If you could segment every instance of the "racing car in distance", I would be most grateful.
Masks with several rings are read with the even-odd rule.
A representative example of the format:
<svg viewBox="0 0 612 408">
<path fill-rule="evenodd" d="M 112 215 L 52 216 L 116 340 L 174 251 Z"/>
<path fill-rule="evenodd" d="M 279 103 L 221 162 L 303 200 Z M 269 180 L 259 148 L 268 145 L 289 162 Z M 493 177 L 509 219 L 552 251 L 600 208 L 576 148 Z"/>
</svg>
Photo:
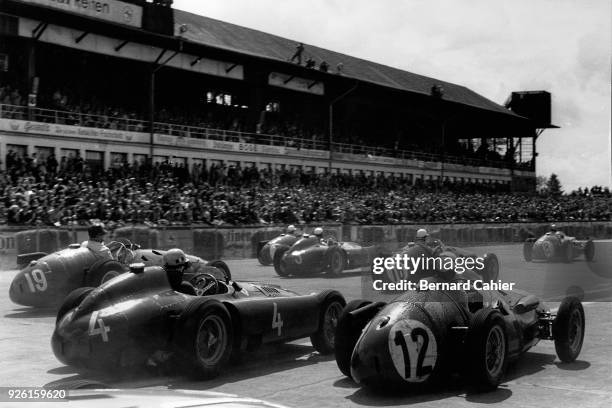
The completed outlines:
<svg viewBox="0 0 612 408">
<path fill-rule="evenodd" d="M 534 296 L 522 291 L 471 290 L 439 289 L 434 290 L 409 290 L 398 296 L 388 303 L 359 300 L 351 301 L 343 310 L 337 324 L 335 358 L 341 372 L 363 386 L 379 389 L 393 388 L 407 390 L 422 389 L 442 382 L 451 372 L 459 372 L 481 390 L 495 389 L 503 379 L 508 363 L 518 358 L 541 340 L 553 340 L 558 357 L 563 362 L 573 362 L 578 356 L 582 347 L 585 330 L 585 315 L 580 299 L 573 297 L 565 298 L 555 315 Z M 469 271 L 450 279 L 438 275 L 427 278 L 426 283 L 466 283 L 480 278 Z"/>
<path fill-rule="evenodd" d="M 268 266 L 273 264 L 274 255 L 277 250 L 281 248 L 288 248 L 292 246 L 300 237 L 293 234 L 282 234 L 268 241 L 260 241 L 259 245 L 258 256 L 258 260 L 261 265 Z"/>
<path fill-rule="evenodd" d="M 443 259 L 448 258 L 456 259 L 461 257 L 465 260 L 472 260 L 471 264 L 476 265 L 475 260 L 480 257 L 474 252 L 461 248 L 446 245 L 439 240 L 435 240 L 429 245 L 432 249 L 432 255 Z M 486 253 L 481 256 L 482 268 L 480 269 L 473 268 L 476 273 L 483 279 L 487 281 L 497 281 L 500 267 L 498 257 L 493 253 Z M 421 268 L 415 271 L 400 270 L 393 268 L 384 270 L 386 275 L 382 276 L 382 281 L 397 282 L 403 279 L 410 280 L 433 273 L 425 268 Z M 382 254 L 383 257 L 391 257 L 407 255 L 410 258 L 417 258 L 428 255 L 421 245 L 417 245 L 413 242 L 409 242 L 406 246 L 391 254 Z"/>
<path fill-rule="evenodd" d="M 523 245 L 523 253 L 525 261 L 530 262 L 534 260 L 544 260 L 550 262 L 560 261 L 570 263 L 575 259 L 582 256 L 589 262 L 593 260 L 595 253 L 595 247 L 592 239 L 582 240 L 578 240 L 574 237 L 570 237 L 559 231 L 549 231 L 539 238 L 528 238 Z"/>
<path fill-rule="evenodd" d="M 148 266 L 162 264 L 162 258 L 165 251 L 152 249 L 142 249 L 137 245 L 124 238 L 120 238 L 107 244 L 114 259 L 101 259 L 89 249 L 82 247 L 78 244 L 72 244 L 67 248 L 50 254 L 40 253 L 18 255 L 18 264 L 25 265 L 19 273 L 14 277 L 9 290 L 9 295 L 12 302 L 19 305 L 37 307 L 57 307 L 71 291 L 77 288 L 86 286 L 95 287 L 129 270 L 128 264 L 134 262 L 141 262 Z M 207 262 L 199 257 L 188 255 L 190 266 L 186 272 L 189 277 L 198 273 L 207 272 L 217 268 L 229 271 L 227 265 L 222 261 Z"/>
<path fill-rule="evenodd" d="M 263 343 L 286 342 L 309 336 L 314 348 L 322 354 L 334 353 L 336 320 L 346 303 L 340 292 L 329 290 L 304 296 L 274 285 L 232 281 L 229 273 L 204 273 L 193 276 L 190 280 L 198 292 L 198 297 L 173 291 L 162 267 L 146 267 L 132 264 L 130 273 L 123 274 L 95 288 L 80 288 L 71 293 L 60 308 L 51 342 L 53 351 L 59 361 L 70 366 L 98 370 L 127 370 L 143 366 L 153 361 L 162 368 L 165 364 L 186 374 L 206 378 L 214 377 L 225 367 L 231 355 L 243 349 L 251 350 Z"/>
<path fill-rule="evenodd" d="M 378 250 L 375 246 L 365 247 L 353 242 L 337 242 L 332 238 L 322 240 L 314 235 L 305 234 L 302 238 L 298 239 L 293 245 L 287 248 L 283 247 L 276 249 L 274 256 L 274 267 L 277 274 L 282 277 L 315 274 L 325 272 L 332 276 L 338 276 L 345 270 L 371 266 L 372 260 Z"/>
</svg>

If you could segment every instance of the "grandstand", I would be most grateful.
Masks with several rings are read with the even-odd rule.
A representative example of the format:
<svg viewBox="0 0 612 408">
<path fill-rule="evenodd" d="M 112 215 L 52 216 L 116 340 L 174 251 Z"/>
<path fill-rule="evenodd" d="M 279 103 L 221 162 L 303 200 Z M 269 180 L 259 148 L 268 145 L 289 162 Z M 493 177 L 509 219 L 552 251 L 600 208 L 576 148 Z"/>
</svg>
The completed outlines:
<svg viewBox="0 0 612 408">
<path fill-rule="evenodd" d="M 540 130 L 550 126 L 523 113 L 497 104 L 464 87 L 305 44 L 296 56 L 296 41 L 173 9 L 168 1 L 118 0 L 80 1 L 26 0 L 0 0 L 0 158 L 8 154 L 45 160 L 53 155 L 59 162 L 81 158 L 95 171 L 128 164 L 148 165 L 169 162 L 188 169 L 227 166 L 320 174 L 329 172 L 340 175 L 391 176 L 409 183 L 478 183 L 504 185 L 506 190 L 533 190 L 535 186 L 535 141 Z"/>
</svg>

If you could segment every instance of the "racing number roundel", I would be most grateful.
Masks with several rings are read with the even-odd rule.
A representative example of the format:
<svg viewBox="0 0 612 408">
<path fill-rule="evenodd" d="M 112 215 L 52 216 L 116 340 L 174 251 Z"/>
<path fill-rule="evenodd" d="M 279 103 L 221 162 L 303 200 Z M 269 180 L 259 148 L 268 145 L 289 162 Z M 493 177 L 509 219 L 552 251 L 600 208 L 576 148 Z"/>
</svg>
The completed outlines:
<svg viewBox="0 0 612 408">
<path fill-rule="evenodd" d="M 436 362 L 437 356 L 437 346 L 435 337 L 430 329 L 420 321 L 410 319 L 397 322 L 392 328 L 389 333 L 388 345 L 392 361 L 398 374 L 407 382 L 416 383 L 425 381 L 432 372 Z"/>
</svg>

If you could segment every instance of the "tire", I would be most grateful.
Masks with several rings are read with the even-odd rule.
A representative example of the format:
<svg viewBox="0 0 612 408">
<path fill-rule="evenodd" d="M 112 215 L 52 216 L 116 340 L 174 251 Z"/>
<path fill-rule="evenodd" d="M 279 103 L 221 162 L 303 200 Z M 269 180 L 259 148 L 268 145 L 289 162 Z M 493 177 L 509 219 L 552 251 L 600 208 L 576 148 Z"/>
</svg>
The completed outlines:
<svg viewBox="0 0 612 408">
<path fill-rule="evenodd" d="M 346 303 L 342 297 L 336 294 L 331 294 L 326 298 L 321 307 L 318 330 L 313 334 L 310 337 L 311 342 L 316 351 L 323 355 L 333 353 L 335 349 L 335 342 L 336 330 L 339 318 Z"/>
<path fill-rule="evenodd" d="M 97 287 L 104 283 L 121 274 L 127 272 L 127 267 L 118 261 L 105 259 L 95 262 L 86 274 L 85 281 L 86 286 Z"/>
<path fill-rule="evenodd" d="M 525 261 L 530 263 L 533 259 L 533 241 L 528 239 L 523 245 L 523 256 Z"/>
<path fill-rule="evenodd" d="M 488 253 L 484 255 L 484 267 L 481 274 L 484 280 L 497 281 L 499 277 L 499 261 L 496 255 L 492 253 Z"/>
<path fill-rule="evenodd" d="M 338 320 L 335 337 L 335 357 L 338 367 L 343 374 L 350 378 L 351 377 L 350 368 L 350 363 L 353 350 L 361 334 L 363 329 L 367 325 L 367 320 L 362 321 L 353 317 L 350 313 L 373 302 L 360 299 L 349 302 L 342 311 Z"/>
<path fill-rule="evenodd" d="M 213 267 L 221 270 L 225 275 L 228 280 L 232 280 L 232 276 L 229 267 L 224 261 L 218 260 L 214 260 L 207 263 L 207 266 Z"/>
<path fill-rule="evenodd" d="M 207 379 L 217 377 L 228 361 L 232 352 L 233 338 L 233 329 L 230 315 L 225 306 L 218 301 L 205 299 L 194 299 L 185 309 L 179 318 L 175 335 L 175 342 L 178 359 L 177 363 L 185 367 L 189 373 L 198 378 Z M 212 336 L 206 340 L 200 336 Z M 208 346 L 213 346 L 211 351 Z M 207 342 L 205 346 L 202 341 Z"/>
<path fill-rule="evenodd" d="M 270 241 L 261 241 L 258 243 L 257 258 L 259 263 L 264 266 L 269 266 L 272 264 L 269 259 L 269 257 L 264 258 L 263 253 L 262 253 L 266 247 L 266 244 Z"/>
<path fill-rule="evenodd" d="M 56 325 L 63 318 L 66 313 L 75 307 L 79 305 L 83 300 L 94 288 L 92 287 L 82 287 L 74 290 L 67 295 L 60 307 L 57 313 L 56 321 Z"/>
<path fill-rule="evenodd" d="M 573 246 L 572 242 L 568 241 L 565 241 L 562 246 L 562 259 L 564 263 L 572 263 L 574 259 L 573 254 Z"/>
<path fill-rule="evenodd" d="M 585 260 L 589 262 L 593 261 L 595 253 L 595 248 L 594 244 L 592 240 L 588 240 L 585 244 L 584 250 Z"/>
<path fill-rule="evenodd" d="M 290 273 L 287 269 L 287 267 L 282 258 L 283 258 L 284 254 L 290 249 L 288 248 L 280 248 L 275 251 L 274 257 L 274 263 L 273 261 L 275 271 L 277 275 L 282 277 L 286 277 L 290 275 Z"/>
<path fill-rule="evenodd" d="M 337 277 L 342 273 L 346 265 L 346 255 L 341 248 L 336 246 L 329 249 L 327 256 L 328 262 L 327 273 L 331 276 Z"/>
<path fill-rule="evenodd" d="M 561 304 L 554 320 L 552 329 L 556 353 L 561 361 L 567 363 L 575 361 L 580 353 L 584 339 L 585 329 L 585 319 L 583 306 L 578 298 L 572 296 L 564 299 Z"/>
<path fill-rule="evenodd" d="M 476 387 L 482 390 L 493 390 L 497 388 L 501 382 L 505 374 L 508 362 L 508 343 L 505 325 L 503 317 L 499 311 L 488 309 L 482 309 L 476 313 L 470 325 L 466 342 L 467 351 L 466 355 L 468 359 L 466 363 L 469 373 L 469 377 Z"/>
</svg>

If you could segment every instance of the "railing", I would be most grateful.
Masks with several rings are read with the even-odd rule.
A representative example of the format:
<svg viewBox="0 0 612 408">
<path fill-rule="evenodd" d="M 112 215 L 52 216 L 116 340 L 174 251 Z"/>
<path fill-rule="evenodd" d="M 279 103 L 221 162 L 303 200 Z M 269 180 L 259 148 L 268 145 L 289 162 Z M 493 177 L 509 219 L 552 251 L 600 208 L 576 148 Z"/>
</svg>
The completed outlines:
<svg viewBox="0 0 612 408">
<path fill-rule="evenodd" d="M 0 118 L 24 120 L 39 122 L 117 130 L 150 133 L 149 122 L 128 117 L 124 114 L 112 115 L 96 115 L 87 113 L 64 111 L 32 107 L 0 104 Z M 329 150 L 328 141 L 317 138 L 306 139 L 258 133 L 245 132 L 211 128 L 203 126 L 194 126 L 170 123 L 154 122 L 154 133 L 183 137 L 264 145 L 291 147 L 298 149 Z M 510 168 L 511 163 L 504 161 L 496 161 L 406 150 L 333 142 L 332 147 L 333 152 L 344 153 L 369 157 L 384 157 L 431 162 L 440 162 L 471 166 L 482 166 L 498 168 Z M 514 163 L 514 168 L 529 169 L 534 169 L 529 163 Z"/>
</svg>

